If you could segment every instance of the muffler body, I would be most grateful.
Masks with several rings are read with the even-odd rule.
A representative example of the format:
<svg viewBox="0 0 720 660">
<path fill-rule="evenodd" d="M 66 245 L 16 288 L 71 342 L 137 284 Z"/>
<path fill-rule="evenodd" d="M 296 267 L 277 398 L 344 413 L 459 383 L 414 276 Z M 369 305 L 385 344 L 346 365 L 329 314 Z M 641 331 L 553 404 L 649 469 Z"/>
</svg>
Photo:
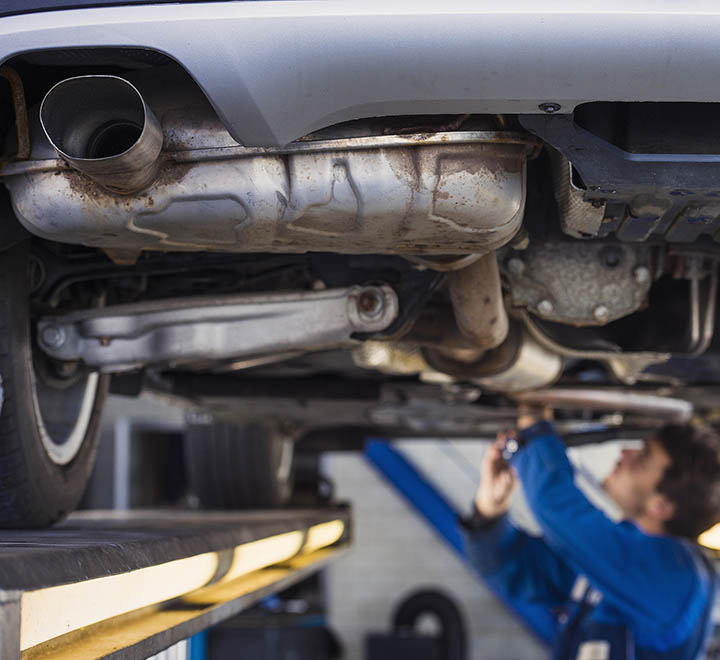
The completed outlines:
<svg viewBox="0 0 720 660">
<path fill-rule="evenodd" d="M 525 135 L 505 132 L 473 131 L 409 135 L 391 135 L 305 139 L 281 148 L 247 148 L 235 143 L 199 90 L 189 83 L 162 79 L 156 75 L 127 81 L 106 75 L 71 79 L 50 91 L 40 110 L 46 132 L 35 130 L 32 160 L 6 166 L 3 172 L 18 218 L 30 232 L 52 240 L 116 249 L 198 250 L 299 253 L 313 250 L 343 253 L 446 254 L 485 253 L 506 243 L 520 226 L 525 204 L 525 162 L 537 145 Z M 113 116 L 113 106 L 123 111 Z"/>
</svg>

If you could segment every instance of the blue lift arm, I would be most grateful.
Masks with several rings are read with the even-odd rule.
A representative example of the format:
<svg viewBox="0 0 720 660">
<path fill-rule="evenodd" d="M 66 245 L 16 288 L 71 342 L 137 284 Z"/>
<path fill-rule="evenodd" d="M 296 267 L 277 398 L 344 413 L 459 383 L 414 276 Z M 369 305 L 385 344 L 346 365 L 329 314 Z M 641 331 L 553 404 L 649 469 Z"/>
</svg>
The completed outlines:
<svg viewBox="0 0 720 660">
<path fill-rule="evenodd" d="M 466 561 L 458 520 L 459 514 L 434 485 L 423 476 L 406 456 L 393 447 L 388 441 L 380 439 L 371 439 L 366 443 L 365 452 L 366 458 L 447 544 L 461 560 Z M 513 600 L 503 597 L 490 579 L 486 580 L 475 574 L 532 633 L 544 643 L 551 644 L 555 635 L 556 623 L 551 613 L 545 608 L 519 600 Z"/>
</svg>

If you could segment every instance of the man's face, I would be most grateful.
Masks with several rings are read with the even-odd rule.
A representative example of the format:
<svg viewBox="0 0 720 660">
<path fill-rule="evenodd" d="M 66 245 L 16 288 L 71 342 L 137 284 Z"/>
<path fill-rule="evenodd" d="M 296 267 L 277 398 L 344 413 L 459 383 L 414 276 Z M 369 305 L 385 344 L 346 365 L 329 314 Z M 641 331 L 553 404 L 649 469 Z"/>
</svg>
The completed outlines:
<svg viewBox="0 0 720 660">
<path fill-rule="evenodd" d="M 626 518 L 634 519 L 646 513 L 646 505 L 650 496 L 654 494 L 667 469 L 671 464 L 672 460 L 659 442 L 651 438 L 644 443 L 644 447 L 640 449 L 623 449 L 619 460 L 615 467 L 603 484 L 605 490 L 608 494 L 618 505 Z"/>
</svg>

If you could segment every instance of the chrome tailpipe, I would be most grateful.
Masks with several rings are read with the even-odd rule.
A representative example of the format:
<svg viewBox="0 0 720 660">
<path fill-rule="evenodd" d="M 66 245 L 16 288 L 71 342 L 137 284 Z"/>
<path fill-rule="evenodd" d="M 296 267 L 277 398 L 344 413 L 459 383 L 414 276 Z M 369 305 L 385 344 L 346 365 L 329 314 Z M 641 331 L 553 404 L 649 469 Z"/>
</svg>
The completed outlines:
<svg viewBox="0 0 720 660">
<path fill-rule="evenodd" d="M 123 78 L 107 75 L 90 75 L 66 79 L 55 85 L 43 99 L 40 110 L 41 125 L 48 139 L 60 157 L 110 191 L 122 194 L 135 193 L 149 186 L 156 177 L 159 157 L 163 142 L 163 134 L 160 124 L 136 87 Z"/>
</svg>

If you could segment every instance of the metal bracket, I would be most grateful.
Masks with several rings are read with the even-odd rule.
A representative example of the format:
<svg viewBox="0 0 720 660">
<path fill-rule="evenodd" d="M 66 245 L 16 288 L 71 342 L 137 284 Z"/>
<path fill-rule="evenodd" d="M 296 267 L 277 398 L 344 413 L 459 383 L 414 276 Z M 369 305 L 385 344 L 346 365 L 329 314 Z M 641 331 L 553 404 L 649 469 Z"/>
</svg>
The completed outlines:
<svg viewBox="0 0 720 660">
<path fill-rule="evenodd" d="M 635 242 L 647 240 L 651 234 L 660 234 L 673 243 L 691 243 L 703 235 L 718 236 L 720 208 L 717 183 L 720 172 L 720 153 L 639 153 L 627 152 L 577 124 L 572 114 L 542 115 L 520 115 L 519 121 L 523 127 L 559 151 L 579 173 L 586 188 L 582 193 L 575 189 L 563 189 L 569 182 L 559 179 L 561 221 L 570 235 L 586 234 L 603 237 L 613 233 L 622 241 Z"/>
<path fill-rule="evenodd" d="M 361 286 L 312 292 L 239 295 L 164 300 L 114 306 L 41 319 L 38 324 L 38 341 L 43 350 L 58 360 L 78 360 L 107 372 L 121 371 L 152 363 L 204 360 L 218 360 L 299 350 L 317 350 L 350 344 L 357 333 L 375 333 L 386 329 L 398 317 L 399 307 L 396 291 L 386 285 Z"/>
<path fill-rule="evenodd" d="M 21 592 L 17 590 L 9 590 L 1 589 L 0 594 L 0 660 L 20 660 L 21 656 L 20 650 L 21 628 Z"/>
<path fill-rule="evenodd" d="M 517 316 L 522 321 L 532 337 L 542 346 L 563 356 L 605 362 L 616 376 L 622 383 L 631 385 L 636 383 L 641 378 L 643 370 L 652 365 L 665 363 L 672 357 L 672 353 L 648 352 L 616 352 L 600 350 L 594 350 L 576 349 L 564 346 L 547 337 L 534 323 L 526 311 L 518 311 Z"/>
<path fill-rule="evenodd" d="M 573 115 L 566 114 L 550 115 L 520 115 L 519 120 L 522 126 L 560 151 L 579 171 L 590 192 L 599 196 L 615 194 L 616 190 L 605 190 L 606 187 L 633 189 L 644 186 L 650 189 L 665 189 L 669 190 L 686 189 L 715 190 L 720 172 L 720 154 L 677 154 L 631 153 L 618 148 L 575 123 Z"/>
<path fill-rule="evenodd" d="M 545 320 L 579 326 L 601 326 L 637 311 L 647 300 L 652 281 L 650 249 L 644 245 L 605 244 L 600 242 L 549 241 L 530 245 L 525 251 L 509 254 L 502 265 L 510 285 L 512 305 L 533 311 Z"/>
</svg>

